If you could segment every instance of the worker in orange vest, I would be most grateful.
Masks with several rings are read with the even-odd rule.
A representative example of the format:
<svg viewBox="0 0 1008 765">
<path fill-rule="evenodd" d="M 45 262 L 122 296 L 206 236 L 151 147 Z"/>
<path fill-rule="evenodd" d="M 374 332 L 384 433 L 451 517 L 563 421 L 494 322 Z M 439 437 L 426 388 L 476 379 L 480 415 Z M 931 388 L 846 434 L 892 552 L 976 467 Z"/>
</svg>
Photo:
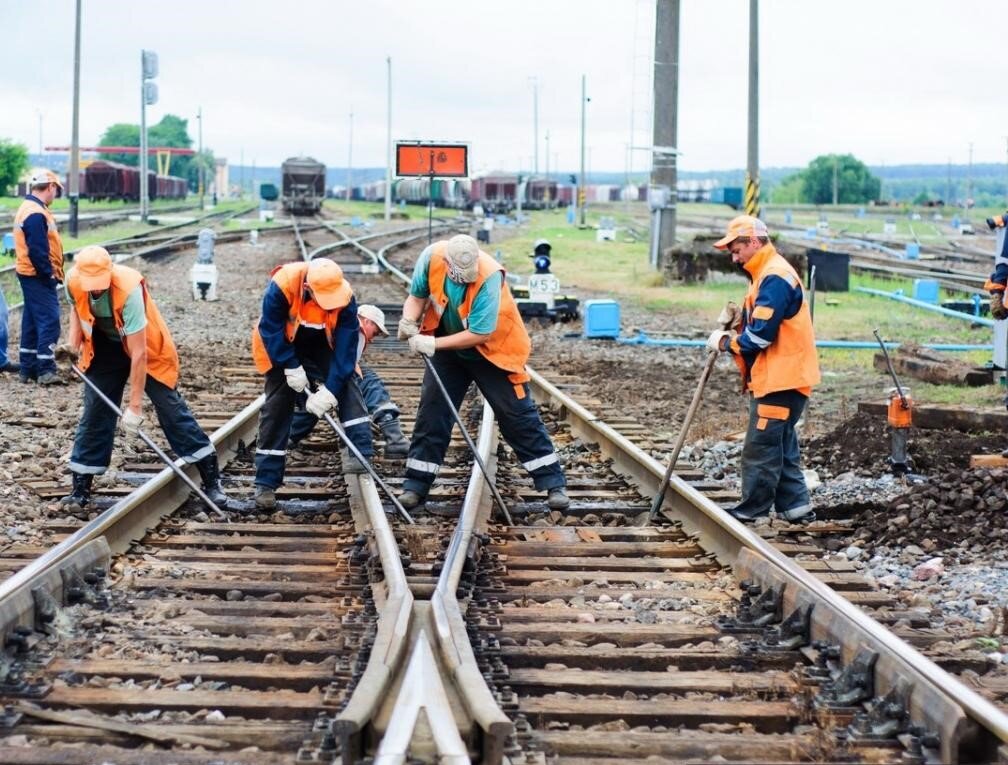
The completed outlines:
<svg viewBox="0 0 1008 765">
<path fill-rule="evenodd" d="M 142 275 L 130 267 L 114 264 L 103 246 L 87 246 L 78 253 L 66 278 L 65 293 L 71 307 L 68 340 L 71 352 L 79 356 L 79 366 L 87 376 L 118 407 L 128 380 L 130 387 L 129 399 L 119 424 L 126 435 L 135 436 L 143 422 L 142 406 L 144 391 L 150 398 L 165 436 L 177 456 L 198 468 L 207 497 L 219 507 L 226 508 L 228 499 L 221 486 L 216 450 L 178 391 L 179 359 L 173 340 Z M 86 510 L 89 504 L 93 477 L 105 472 L 111 460 L 116 422 L 115 412 L 87 385 L 84 390 L 84 411 L 77 429 L 70 462 L 73 479 L 72 493 L 60 500 L 72 513 Z"/>
<path fill-rule="evenodd" d="M 410 292 L 403 307 L 398 336 L 408 340 L 411 350 L 428 356 L 457 410 L 473 382 L 494 411 L 502 435 L 533 479 L 536 489 L 546 492 L 549 509 L 566 510 L 569 506 L 565 478 L 559 459 L 531 396 L 526 367 L 532 345 L 499 263 L 478 248 L 476 240 L 464 234 L 428 246 L 421 254 L 414 269 Z M 423 503 L 444 459 L 454 424 L 447 402 L 428 368 L 422 384 L 420 402 L 406 464 L 406 476 L 400 501 L 408 510 Z"/>
<path fill-rule="evenodd" d="M 59 340 L 60 330 L 59 299 L 57 291 L 64 278 L 63 265 L 63 248 L 54 217 L 49 208 L 55 198 L 61 194 L 63 187 L 55 173 L 42 169 L 34 172 L 29 181 L 30 192 L 21 204 L 14 217 L 15 270 L 23 295 L 23 301 L 20 343 L 20 380 L 26 383 L 37 381 L 43 385 L 64 384 L 64 380 L 58 375 L 52 348 Z"/>
<path fill-rule="evenodd" d="M 733 260 L 752 280 L 739 314 L 731 317 L 729 308 L 718 319 L 722 326 L 732 326 L 730 330 L 715 330 L 706 343 L 710 350 L 731 353 L 742 374 L 743 391 L 750 391 L 749 422 L 741 457 L 742 499 L 729 513 L 738 520 L 749 521 L 768 515 L 773 508 L 788 521 L 806 523 L 815 519 L 800 462 L 800 449 L 795 427 L 804 410 L 812 387 L 821 381 L 810 313 L 797 272 L 774 248 L 764 221 L 744 214 L 730 221 L 726 235 L 713 246 L 730 252 Z"/>
</svg>

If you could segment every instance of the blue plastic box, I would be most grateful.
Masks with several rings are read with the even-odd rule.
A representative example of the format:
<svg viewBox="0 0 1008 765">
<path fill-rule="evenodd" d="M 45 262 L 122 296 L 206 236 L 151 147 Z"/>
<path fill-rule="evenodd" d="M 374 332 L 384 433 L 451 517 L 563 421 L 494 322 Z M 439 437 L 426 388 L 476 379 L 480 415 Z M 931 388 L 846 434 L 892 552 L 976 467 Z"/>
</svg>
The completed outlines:
<svg viewBox="0 0 1008 765">
<path fill-rule="evenodd" d="M 617 338 L 620 333 L 620 307 L 618 302 L 608 299 L 593 299 L 584 302 L 583 311 L 584 338 Z"/>
<path fill-rule="evenodd" d="M 913 287 L 913 298 L 920 301 L 938 305 L 939 300 L 939 283 L 937 280 L 923 279 L 915 279 Z"/>
<path fill-rule="evenodd" d="M 917 260 L 920 256 L 920 245 L 915 242 L 907 243 L 905 247 L 905 255 L 907 260 Z"/>
</svg>

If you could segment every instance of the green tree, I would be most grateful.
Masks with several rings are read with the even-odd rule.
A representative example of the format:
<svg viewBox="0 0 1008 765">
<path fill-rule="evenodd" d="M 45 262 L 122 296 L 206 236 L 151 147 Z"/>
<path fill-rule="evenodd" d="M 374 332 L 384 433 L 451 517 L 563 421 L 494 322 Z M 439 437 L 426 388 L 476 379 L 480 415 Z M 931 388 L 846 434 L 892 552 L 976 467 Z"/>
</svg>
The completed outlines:
<svg viewBox="0 0 1008 765">
<path fill-rule="evenodd" d="M 771 189 L 769 195 L 769 201 L 774 204 L 795 204 L 800 202 L 802 198 L 802 177 L 800 173 L 795 173 L 780 180 L 778 184 Z"/>
<path fill-rule="evenodd" d="M 193 143 L 188 134 L 188 121 L 174 115 L 166 114 L 159 122 L 148 127 L 148 146 L 155 147 L 191 148 Z M 106 129 L 99 142 L 99 146 L 140 146 L 140 130 L 138 125 L 125 123 L 117 123 Z M 195 179 L 198 174 L 194 157 L 173 155 L 170 164 L 170 174 L 188 179 L 191 187 L 195 188 Z M 100 158 L 132 165 L 139 164 L 139 158 L 137 154 L 101 153 Z M 156 157 L 152 152 L 148 158 L 148 167 L 153 170 L 157 170 Z M 208 167 L 213 166 L 212 158 Z"/>
<path fill-rule="evenodd" d="M 10 188 L 17 182 L 28 167 L 28 150 L 25 145 L 13 142 L 7 139 L 0 138 L 0 194 L 7 194 Z"/>
<path fill-rule="evenodd" d="M 816 157 L 801 174 L 802 184 L 802 201 L 817 204 L 828 204 L 833 202 L 834 178 L 837 186 L 837 202 L 841 204 L 853 204 L 864 203 L 879 198 L 881 184 L 880 180 L 871 174 L 866 166 L 852 155 L 831 155 Z"/>
<path fill-rule="evenodd" d="M 99 141 L 98 146 L 115 146 L 140 147 L 140 130 L 139 125 L 124 123 L 116 123 L 107 128 Z M 108 153 L 101 153 L 98 158 L 130 165 L 137 165 L 139 161 L 137 154 Z"/>
</svg>

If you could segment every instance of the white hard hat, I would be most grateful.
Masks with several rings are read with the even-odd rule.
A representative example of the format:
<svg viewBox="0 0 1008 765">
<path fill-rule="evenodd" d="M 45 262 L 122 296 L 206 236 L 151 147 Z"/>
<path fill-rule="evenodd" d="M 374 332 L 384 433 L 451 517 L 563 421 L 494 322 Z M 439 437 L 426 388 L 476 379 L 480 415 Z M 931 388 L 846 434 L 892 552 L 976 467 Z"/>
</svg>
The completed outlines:
<svg viewBox="0 0 1008 765">
<path fill-rule="evenodd" d="M 40 168 L 33 171 L 29 181 L 29 186 L 33 187 L 55 183 L 62 191 L 63 185 L 58 176 L 50 170 L 44 168 Z"/>
<path fill-rule="evenodd" d="M 358 316 L 368 319 L 376 325 L 380 333 L 385 336 L 390 335 L 385 325 L 385 319 L 384 312 L 379 308 L 372 304 L 363 304 L 358 307 Z"/>
</svg>

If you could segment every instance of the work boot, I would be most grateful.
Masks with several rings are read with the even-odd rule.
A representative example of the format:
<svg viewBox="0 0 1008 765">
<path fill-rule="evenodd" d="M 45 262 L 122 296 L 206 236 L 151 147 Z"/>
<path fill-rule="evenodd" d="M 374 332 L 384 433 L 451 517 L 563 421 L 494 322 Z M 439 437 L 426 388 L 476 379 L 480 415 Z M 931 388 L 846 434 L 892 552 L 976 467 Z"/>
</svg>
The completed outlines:
<svg viewBox="0 0 1008 765">
<path fill-rule="evenodd" d="M 266 511 L 274 510 L 276 507 L 276 499 L 274 489 L 267 486 L 255 484 L 254 501 L 256 509 Z"/>
<path fill-rule="evenodd" d="M 227 509 L 229 498 L 222 488 L 220 479 L 218 458 L 215 452 L 195 463 L 202 480 L 202 488 L 207 497 L 220 509 Z"/>
<path fill-rule="evenodd" d="M 402 458 L 408 455 L 409 447 L 409 442 L 402 432 L 398 418 L 393 416 L 378 424 L 385 441 L 384 454 L 386 458 Z"/>
<path fill-rule="evenodd" d="M 46 372 L 38 376 L 38 383 L 43 386 L 58 385 L 63 385 L 67 383 L 55 372 Z"/>
<path fill-rule="evenodd" d="M 344 475 L 358 474 L 366 474 L 367 470 L 363 463 L 353 454 L 346 448 L 340 450 L 340 455 L 342 466 L 342 471 Z"/>
<path fill-rule="evenodd" d="M 72 490 L 70 494 L 60 499 L 60 505 L 69 512 L 75 515 L 85 512 L 90 504 L 91 489 L 94 476 L 91 474 L 85 474 L 72 472 Z"/>
<path fill-rule="evenodd" d="M 9 361 L 0 367 L 0 373 L 15 373 L 20 372 L 20 364 L 16 362 Z"/>
<path fill-rule="evenodd" d="M 410 510 L 422 506 L 425 502 L 425 497 L 417 492 L 411 490 L 407 490 L 400 494 L 398 499 L 403 508 Z"/>
<path fill-rule="evenodd" d="M 548 507 L 552 510 L 566 511 L 570 505 L 570 500 L 566 493 L 564 487 L 555 487 L 548 490 L 547 503 Z"/>
<path fill-rule="evenodd" d="M 19 373 L 19 381 L 24 384 L 29 384 L 37 381 L 38 377 L 37 373 L 26 372 L 22 367 Z"/>
<path fill-rule="evenodd" d="M 809 508 L 798 512 L 792 515 L 791 511 L 785 511 L 782 515 L 783 519 L 794 524 L 805 525 L 815 520 L 816 520 L 816 514 Z"/>
</svg>

